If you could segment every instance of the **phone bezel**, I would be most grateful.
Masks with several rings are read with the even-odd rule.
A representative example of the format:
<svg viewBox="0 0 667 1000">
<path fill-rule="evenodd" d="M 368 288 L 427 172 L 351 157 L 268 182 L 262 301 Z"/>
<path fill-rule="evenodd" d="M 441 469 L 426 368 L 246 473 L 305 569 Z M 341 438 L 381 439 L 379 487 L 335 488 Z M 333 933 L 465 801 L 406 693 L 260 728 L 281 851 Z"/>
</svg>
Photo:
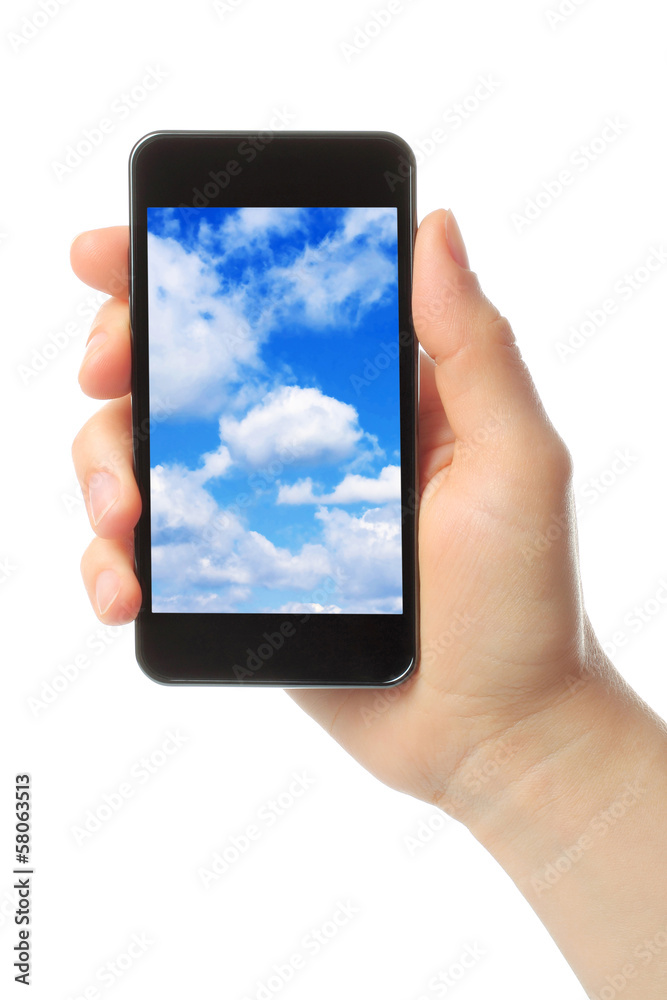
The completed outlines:
<svg viewBox="0 0 667 1000">
<path fill-rule="evenodd" d="M 135 530 L 135 567 L 142 590 L 142 604 L 135 626 L 137 661 L 151 679 L 162 683 L 259 684 L 286 687 L 386 687 L 402 682 L 415 670 L 418 649 L 417 466 L 418 347 L 413 327 L 411 303 L 413 246 L 416 233 L 416 167 L 414 155 L 405 141 L 391 132 L 319 132 L 185 131 L 174 130 L 149 133 L 135 144 L 129 158 L 130 224 L 129 272 L 132 355 L 132 410 L 134 463 L 142 501 L 142 513 Z M 197 208 L 196 200 L 222 206 L 395 206 L 398 210 L 398 276 L 402 494 L 403 614 L 312 614 L 304 621 L 304 615 L 237 613 L 155 613 L 151 611 L 150 460 L 148 392 L 147 206 Z M 264 634 L 286 638 L 278 649 L 262 641 Z M 239 165 L 243 144 L 257 156 Z M 295 631 L 285 636 L 280 623 L 293 623 Z M 250 651 L 262 666 L 249 670 Z M 260 645 L 273 649 L 266 657 L 257 655 Z M 218 195 L 211 193 L 217 176 Z M 232 161 L 242 168 L 234 173 Z"/>
</svg>

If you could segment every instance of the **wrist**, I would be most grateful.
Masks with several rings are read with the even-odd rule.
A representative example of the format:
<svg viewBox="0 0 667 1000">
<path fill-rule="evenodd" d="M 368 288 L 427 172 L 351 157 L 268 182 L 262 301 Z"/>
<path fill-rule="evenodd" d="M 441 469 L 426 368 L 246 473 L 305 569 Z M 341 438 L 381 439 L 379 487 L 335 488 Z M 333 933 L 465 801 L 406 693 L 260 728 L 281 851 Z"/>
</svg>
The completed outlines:
<svg viewBox="0 0 667 1000">
<path fill-rule="evenodd" d="M 667 832 L 667 727 L 623 680 L 598 649 L 594 669 L 578 668 L 569 679 L 569 692 L 558 692 L 551 706 L 524 719 L 494 743 L 490 741 L 467 757 L 451 785 L 455 814 L 498 861 L 539 916 L 591 997 L 611 996 L 610 985 L 623 988 L 626 1000 L 663 998 L 667 967 L 667 871 L 662 863 Z M 505 744 L 505 762 L 498 760 L 498 749 Z M 497 759 L 497 771 L 487 765 Z M 447 799 L 439 803 L 449 811 Z"/>
<path fill-rule="evenodd" d="M 463 824 L 497 857 L 523 837 L 533 841 L 558 834 L 559 840 L 580 829 L 583 817 L 589 816 L 593 802 L 613 801 L 615 789 L 650 774 L 653 759 L 667 755 L 667 727 L 627 684 L 597 646 L 593 656 L 573 664 L 547 702 L 473 748 L 450 777 L 442 794 L 434 802 Z M 545 829 L 540 830 L 543 816 Z"/>
</svg>

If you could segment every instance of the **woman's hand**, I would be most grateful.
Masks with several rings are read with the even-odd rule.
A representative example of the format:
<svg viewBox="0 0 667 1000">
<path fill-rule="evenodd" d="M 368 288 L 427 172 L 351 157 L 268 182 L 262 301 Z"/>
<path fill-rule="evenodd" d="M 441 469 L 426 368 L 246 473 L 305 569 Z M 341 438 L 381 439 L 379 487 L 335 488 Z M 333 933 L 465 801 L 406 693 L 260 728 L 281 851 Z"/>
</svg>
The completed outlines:
<svg viewBox="0 0 667 1000">
<path fill-rule="evenodd" d="M 419 430 L 421 481 L 419 546 L 422 660 L 406 683 L 389 689 L 290 689 L 291 696 L 372 773 L 392 787 L 439 806 L 467 824 L 506 869 L 543 920 L 583 983 L 593 991 L 623 980 L 625 1000 L 663 997 L 667 965 L 660 943 L 667 934 L 667 886 L 662 863 L 667 829 L 667 731 L 664 724 L 629 688 L 604 655 L 584 612 L 578 569 L 570 455 L 546 415 L 507 322 L 482 293 L 452 214 L 439 209 L 422 220 L 415 246 L 413 312 L 416 331 L 427 356 L 422 356 Z M 85 424 L 74 441 L 73 455 L 95 536 L 82 559 L 83 579 L 97 615 L 107 624 L 130 622 L 138 612 L 142 595 L 133 570 L 133 530 L 140 513 L 140 499 L 133 473 L 130 397 L 130 338 L 127 293 L 128 228 L 115 227 L 81 234 L 71 245 L 72 267 L 83 281 L 110 294 L 94 322 L 78 380 L 88 396 L 111 400 Z M 613 816 L 602 837 L 600 816 Z M 639 955 L 656 954 L 648 965 Z"/>
<path fill-rule="evenodd" d="M 413 313 L 419 340 L 429 356 L 422 355 L 419 431 L 421 480 L 420 551 L 421 656 L 419 669 L 406 684 L 382 692 L 366 689 L 291 690 L 292 696 L 374 774 L 391 786 L 464 815 L 468 795 L 465 785 L 453 781 L 473 756 L 516 740 L 520 724 L 547 710 L 579 676 L 591 654 L 579 584 L 569 454 L 543 410 L 508 323 L 482 293 L 452 214 L 438 209 L 421 222 L 415 246 Z M 132 533 L 140 512 L 140 499 L 131 464 L 130 337 L 127 292 L 127 228 L 115 227 L 81 234 L 71 247 L 72 268 L 86 283 L 115 295 L 103 304 L 93 325 L 78 380 L 88 396 L 112 399 L 79 431 L 72 453 L 96 537 L 83 556 L 82 571 L 86 587 L 100 619 L 112 625 L 130 621 L 138 611 L 141 593 L 133 570 Z"/>
</svg>

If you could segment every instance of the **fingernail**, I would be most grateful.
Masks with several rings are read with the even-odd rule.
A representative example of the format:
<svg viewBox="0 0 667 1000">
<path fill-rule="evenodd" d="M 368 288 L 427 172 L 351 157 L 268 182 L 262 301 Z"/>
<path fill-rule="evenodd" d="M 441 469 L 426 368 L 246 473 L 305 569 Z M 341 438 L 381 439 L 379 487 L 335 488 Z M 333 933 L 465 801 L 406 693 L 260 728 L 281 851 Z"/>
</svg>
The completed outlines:
<svg viewBox="0 0 667 1000">
<path fill-rule="evenodd" d="M 85 364 L 90 357 L 108 338 L 108 334 L 104 331 L 100 331 L 91 338 L 88 343 L 81 363 L 81 368 Z"/>
<path fill-rule="evenodd" d="M 102 617 L 106 613 L 114 602 L 120 590 L 120 578 L 114 570 L 108 569 L 102 571 L 97 578 L 95 591 L 99 613 Z"/>
<path fill-rule="evenodd" d="M 448 209 L 446 220 L 445 231 L 446 239 L 452 258 L 463 268 L 469 269 L 469 262 L 467 252 L 459 226 L 452 211 Z"/>
<path fill-rule="evenodd" d="M 95 527 L 118 499 L 120 488 L 119 481 L 115 475 L 105 471 L 100 471 L 93 474 L 89 482 L 89 503 L 93 523 Z"/>
<path fill-rule="evenodd" d="M 77 240 L 79 236 L 83 234 L 84 231 L 82 231 L 75 235 L 75 236 L 72 240 L 70 245 L 70 249 L 75 241 Z"/>
</svg>

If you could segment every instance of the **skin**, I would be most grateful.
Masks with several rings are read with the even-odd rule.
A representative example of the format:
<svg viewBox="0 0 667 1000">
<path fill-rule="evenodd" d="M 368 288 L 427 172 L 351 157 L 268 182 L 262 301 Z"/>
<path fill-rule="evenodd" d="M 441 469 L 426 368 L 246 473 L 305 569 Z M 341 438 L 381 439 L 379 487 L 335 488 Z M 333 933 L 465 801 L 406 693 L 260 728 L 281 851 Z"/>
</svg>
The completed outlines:
<svg viewBox="0 0 667 1000">
<path fill-rule="evenodd" d="M 509 324 L 482 292 L 453 214 L 440 208 L 422 220 L 415 243 L 413 316 L 422 347 L 420 413 L 420 531 L 421 663 L 408 682 L 389 690 L 292 690 L 288 693 L 367 769 L 387 785 L 442 808 L 464 824 L 497 859 L 530 902 L 591 997 L 620 986 L 623 1000 L 663 998 L 667 977 L 667 879 L 663 862 L 667 825 L 667 726 L 629 687 L 604 654 L 585 613 L 579 574 L 570 454 L 544 411 Z M 89 335 L 105 332 L 84 359 L 78 379 L 85 394 L 108 401 L 83 427 L 73 443 L 73 459 L 96 536 L 82 557 L 82 577 L 96 613 L 106 624 L 125 624 L 136 616 L 142 596 L 133 570 L 132 534 L 142 506 L 131 466 L 130 338 L 127 296 L 127 226 L 80 233 L 71 246 L 71 267 L 84 282 L 113 296 L 100 309 Z M 108 491 L 91 504 L 90 489 L 104 469 L 117 477 L 118 497 L 110 506 Z"/>
</svg>

